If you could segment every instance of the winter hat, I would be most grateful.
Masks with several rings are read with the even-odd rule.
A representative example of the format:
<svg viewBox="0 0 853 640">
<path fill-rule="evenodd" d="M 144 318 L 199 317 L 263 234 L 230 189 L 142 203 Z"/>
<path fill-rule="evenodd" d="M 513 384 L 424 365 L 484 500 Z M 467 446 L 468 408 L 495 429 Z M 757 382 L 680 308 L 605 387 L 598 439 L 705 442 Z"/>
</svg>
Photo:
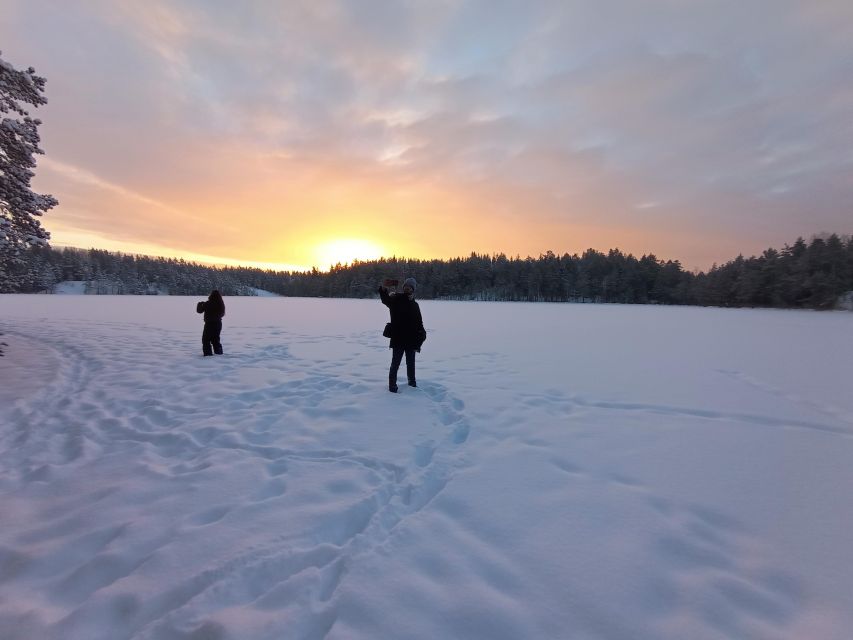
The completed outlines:
<svg viewBox="0 0 853 640">
<path fill-rule="evenodd" d="M 417 289 L 417 284 L 416 280 L 412 277 L 410 277 L 405 280 L 402 287 L 410 286 L 413 290 L 413 291 Z"/>
</svg>

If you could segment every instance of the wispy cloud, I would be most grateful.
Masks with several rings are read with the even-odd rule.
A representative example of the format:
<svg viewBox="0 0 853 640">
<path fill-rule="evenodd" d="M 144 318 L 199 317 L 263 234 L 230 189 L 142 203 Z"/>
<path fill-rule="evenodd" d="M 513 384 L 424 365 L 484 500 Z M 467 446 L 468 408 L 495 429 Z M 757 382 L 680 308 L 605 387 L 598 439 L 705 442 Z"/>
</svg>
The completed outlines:
<svg viewBox="0 0 853 640">
<path fill-rule="evenodd" d="M 173 249 L 269 262 L 310 263 L 312 246 L 340 235 L 377 240 L 398 254 L 453 255 L 473 250 L 530 253 L 616 246 L 635 251 L 652 250 L 698 266 L 822 230 L 849 231 L 853 160 L 853 5 L 842 0 L 723 2 L 550 1 L 533 3 L 483 1 L 252 3 L 94 1 L 66 6 L 61 13 L 47 0 L 9 0 L 0 32 L 6 57 L 19 66 L 32 64 L 48 78 L 49 105 L 43 109 L 45 158 L 39 169 L 38 184 L 63 202 L 44 222 L 48 228 L 88 230 L 129 242 L 165 238 Z"/>
<path fill-rule="evenodd" d="M 43 158 L 40 162 L 41 167 L 85 187 L 90 187 L 113 194 L 128 202 L 132 202 L 176 216 L 193 218 L 201 220 L 198 216 L 194 216 L 188 212 L 177 209 L 154 199 L 103 179 L 91 172 L 50 158 Z"/>
</svg>

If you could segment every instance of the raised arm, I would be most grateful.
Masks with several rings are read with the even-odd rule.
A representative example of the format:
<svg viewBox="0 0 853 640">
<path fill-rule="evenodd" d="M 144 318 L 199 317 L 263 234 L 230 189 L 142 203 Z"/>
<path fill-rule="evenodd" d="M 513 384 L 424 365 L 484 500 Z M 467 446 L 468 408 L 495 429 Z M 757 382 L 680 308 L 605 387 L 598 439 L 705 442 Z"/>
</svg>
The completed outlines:
<svg viewBox="0 0 853 640">
<path fill-rule="evenodd" d="M 381 302 L 386 306 L 390 307 L 390 296 L 386 287 L 380 286 L 378 290 L 380 297 Z"/>
</svg>

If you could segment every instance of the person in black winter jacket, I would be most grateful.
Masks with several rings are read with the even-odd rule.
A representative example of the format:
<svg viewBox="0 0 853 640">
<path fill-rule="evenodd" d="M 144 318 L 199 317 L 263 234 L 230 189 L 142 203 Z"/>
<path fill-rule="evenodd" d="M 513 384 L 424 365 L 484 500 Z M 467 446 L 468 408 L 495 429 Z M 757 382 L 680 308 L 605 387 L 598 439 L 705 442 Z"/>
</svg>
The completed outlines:
<svg viewBox="0 0 853 640">
<path fill-rule="evenodd" d="M 390 309 L 390 347 L 392 351 L 392 360 L 389 372 L 389 391 L 394 393 L 398 392 L 397 381 L 397 374 L 404 354 L 405 356 L 408 382 L 409 386 L 416 387 L 415 362 L 415 351 L 419 352 L 426 336 L 419 305 L 414 299 L 414 295 L 417 285 L 415 278 L 407 278 L 404 283 L 402 293 L 389 293 L 388 288 L 383 286 L 379 287 L 380 300 Z"/>
<path fill-rule="evenodd" d="M 219 291 L 214 289 L 209 296 L 207 301 L 198 302 L 197 307 L 197 313 L 204 313 L 204 328 L 202 336 L 203 356 L 212 356 L 214 353 L 222 355 L 223 351 L 220 339 L 220 335 L 222 327 L 222 319 L 225 314 L 225 307 L 223 299 Z"/>
</svg>

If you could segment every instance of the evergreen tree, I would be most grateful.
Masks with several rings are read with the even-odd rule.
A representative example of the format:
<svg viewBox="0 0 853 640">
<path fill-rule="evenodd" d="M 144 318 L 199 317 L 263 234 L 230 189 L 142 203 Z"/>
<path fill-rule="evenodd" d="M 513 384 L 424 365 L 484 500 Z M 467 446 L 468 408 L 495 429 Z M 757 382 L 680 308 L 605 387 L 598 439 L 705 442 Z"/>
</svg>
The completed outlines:
<svg viewBox="0 0 853 640">
<path fill-rule="evenodd" d="M 15 279 L 12 273 L 21 250 L 30 245 L 46 245 L 50 234 L 42 227 L 38 218 L 58 203 L 52 196 L 36 194 L 31 190 L 30 183 L 36 163 L 34 156 L 43 152 L 39 147 L 40 138 L 37 130 L 42 121 L 30 117 L 26 105 L 37 107 L 48 102 L 44 96 L 45 79 L 36 75 L 33 68 L 22 71 L 16 69 L 0 56 L 0 113 L 4 116 L 0 122 L 0 291 L 16 290 Z M 10 117 L 5 114 L 15 114 Z"/>
<path fill-rule="evenodd" d="M 662 261 L 651 253 L 638 259 L 615 248 L 606 254 L 589 248 L 582 256 L 547 252 L 536 258 L 478 255 L 446 260 L 405 260 L 394 257 L 331 267 L 330 272 L 276 272 L 240 267 L 219 268 L 173 259 L 126 255 L 99 250 L 64 249 L 60 251 L 36 246 L 22 252 L 12 272 L 17 292 L 46 291 L 58 280 L 88 281 L 91 294 L 138 294 L 162 292 L 175 295 L 205 295 L 214 287 L 226 295 L 252 295 L 254 287 L 287 296 L 366 298 L 375 295 L 375 286 L 382 278 L 414 276 L 418 281 L 420 298 L 522 301 L 687 304 L 726 306 L 764 306 L 825 309 L 834 308 L 846 293 L 853 291 L 853 239 L 834 235 L 813 238 L 809 244 L 801 239 L 780 251 L 768 248 L 759 257 L 740 256 L 720 266 L 715 264 L 707 273 L 688 273 L 677 260 Z"/>
</svg>

